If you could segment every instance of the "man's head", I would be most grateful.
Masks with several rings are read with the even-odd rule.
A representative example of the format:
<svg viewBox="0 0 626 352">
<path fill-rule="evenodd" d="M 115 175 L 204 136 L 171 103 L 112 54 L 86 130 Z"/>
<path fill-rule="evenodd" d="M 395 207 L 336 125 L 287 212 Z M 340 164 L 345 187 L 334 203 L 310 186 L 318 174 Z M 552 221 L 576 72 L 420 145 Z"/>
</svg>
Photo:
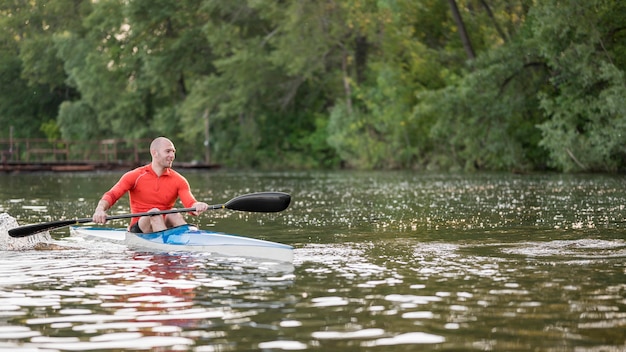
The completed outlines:
<svg viewBox="0 0 626 352">
<path fill-rule="evenodd" d="M 158 166 L 162 168 L 171 168 L 173 162 L 175 158 L 175 154 L 176 150 L 172 142 L 168 139 L 164 137 L 158 137 L 153 140 L 150 146 L 150 151 L 152 158 L 152 162 Z"/>
</svg>

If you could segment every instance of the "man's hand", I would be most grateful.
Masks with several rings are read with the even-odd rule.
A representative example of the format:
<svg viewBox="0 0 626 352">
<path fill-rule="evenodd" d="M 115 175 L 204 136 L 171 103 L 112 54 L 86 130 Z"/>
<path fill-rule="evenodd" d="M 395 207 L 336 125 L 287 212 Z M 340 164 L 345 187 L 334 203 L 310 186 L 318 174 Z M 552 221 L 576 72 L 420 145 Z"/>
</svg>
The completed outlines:
<svg viewBox="0 0 626 352">
<path fill-rule="evenodd" d="M 207 203 L 201 202 L 195 202 L 192 207 L 196 209 L 196 211 L 192 214 L 197 215 L 198 215 L 207 210 L 208 210 L 209 206 Z"/>
<path fill-rule="evenodd" d="M 97 224 L 105 224 L 107 220 L 106 218 L 107 218 L 106 210 L 110 207 L 109 203 L 105 200 L 101 199 L 98 203 L 93 215 L 93 222 Z"/>
<path fill-rule="evenodd" d="M 94 213 L 93 216 L 93 222 L 97 224 L 105 224 L 107 220 L 107 215 L 105 211 L 101 209 L 97 208 Z"/>
</svg>

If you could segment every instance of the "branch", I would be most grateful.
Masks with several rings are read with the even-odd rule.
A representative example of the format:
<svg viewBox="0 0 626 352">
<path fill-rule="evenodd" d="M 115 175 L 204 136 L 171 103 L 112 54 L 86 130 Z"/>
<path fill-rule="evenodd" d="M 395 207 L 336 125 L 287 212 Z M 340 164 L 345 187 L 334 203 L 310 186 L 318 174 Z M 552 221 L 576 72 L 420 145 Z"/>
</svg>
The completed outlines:
<svg viewBox="0 0 626 352">
<path fill-rule="evenodd" d="M 570 157 L 581 169 L 585 170 L 586 168 L 574 155 L 570 150 L 571 149 L 567 148 L 565 149 L 567 153 Z"/>
<path fill-rule="evenodd" d="M 500 90 L 499 91 L 498 96 L 502 95 L 507 85 L 517 76 L 525 69 L 531 67 L 546 67 L 546 64 L 543 62 L 531 62 L 524 64 L 521 70 L 516 71 L 511 75 L 506 78 L 500 86 Z"/>
</svg>

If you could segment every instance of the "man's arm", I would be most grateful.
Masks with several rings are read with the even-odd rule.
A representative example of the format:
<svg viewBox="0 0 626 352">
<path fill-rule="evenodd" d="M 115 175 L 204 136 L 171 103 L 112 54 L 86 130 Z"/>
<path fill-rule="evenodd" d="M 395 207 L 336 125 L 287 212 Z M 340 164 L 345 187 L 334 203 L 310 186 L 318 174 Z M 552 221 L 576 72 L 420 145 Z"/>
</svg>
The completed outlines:
<svg viewBox="0 0 626 352">
<path fill-rule="evenodd" d="M 189 183 L 181 174 L 179 181 L 178 195 L 180 199 L 182 204 L 186 207 L 191 207 L 196 209 L 196 211 L 190 213 L 193 215 L 198 215 L 204 211 L 208 210 L 209 206 L 207 203 L 198 201 L 196 199 L 191 192 Z"/>
<path fill-rule="evenodd" d="M 110 190 L 103 194 L 103 195 L 98 203 L 93 215 L 93 221 L 98 224 L 105 224 L 107 215 L 105 211 L 109 210 L 112 205 L 116 203 L 118 199 L 124 195 L 131 188 L 138 176 L 136 173 L 141 169 L 137 168 L 126 173 L 119 180 Z"/>
</svg>

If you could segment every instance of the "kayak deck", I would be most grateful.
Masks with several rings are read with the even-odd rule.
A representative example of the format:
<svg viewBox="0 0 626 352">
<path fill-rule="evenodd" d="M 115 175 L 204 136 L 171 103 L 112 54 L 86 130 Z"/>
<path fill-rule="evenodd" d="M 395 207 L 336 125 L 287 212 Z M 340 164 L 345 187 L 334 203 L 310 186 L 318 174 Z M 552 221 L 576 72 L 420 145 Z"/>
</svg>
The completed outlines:
<svg viewBox="0 0 626 352">
<path fill-rule="evenodd" d="M 163 231 L 143 234 L 130 233 L 125 229 L 96 227 L 70 226 L 71 235 L 92 239 L 110 241 L 124 244 L 133 249 L 164 252 L 204 252 L 232 256 L 239 256 L 261 258 L 289 262 L 293 261 L 293 247 L 288 245 L 274 242 L 240 236 L 202 230 L 190 225 L 183 225 Z"/>
</svg>

